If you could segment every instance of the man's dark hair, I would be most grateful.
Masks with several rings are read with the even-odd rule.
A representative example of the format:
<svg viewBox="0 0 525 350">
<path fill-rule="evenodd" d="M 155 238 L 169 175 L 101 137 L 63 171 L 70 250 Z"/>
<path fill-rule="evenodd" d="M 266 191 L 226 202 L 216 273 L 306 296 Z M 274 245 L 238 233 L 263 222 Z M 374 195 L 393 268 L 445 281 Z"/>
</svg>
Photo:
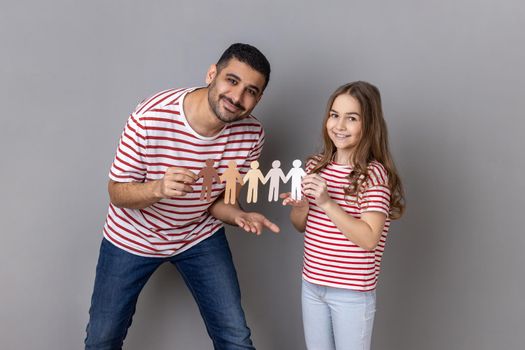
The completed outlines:
<svg viewBox="0 0 525 350">
<path fill-rule="evenodd" d="M 226 49 L 216 64 L 217 66 L 217 71 L 219 72 L 226 66 L 230 59 L 234 58 L 248 65 L 260 73 L 265 77 L 265 83 L 263 89 L 266 88 L 270 78 L 270 64 L 265 56 L 256 48 L 248 44 L 236 43 L 231 45 L 228 49 Z"/>
</svg>

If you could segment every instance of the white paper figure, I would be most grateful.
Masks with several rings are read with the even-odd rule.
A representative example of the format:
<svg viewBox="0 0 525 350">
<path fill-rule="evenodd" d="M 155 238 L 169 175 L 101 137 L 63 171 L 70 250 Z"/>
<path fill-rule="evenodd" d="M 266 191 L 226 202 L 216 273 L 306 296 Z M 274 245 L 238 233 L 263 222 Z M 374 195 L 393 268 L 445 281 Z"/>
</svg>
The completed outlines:
<svg viewBox="0 0 525 350">
<path fill-rule="evenodd" d="M 286 182 L 291 178 L 292 182 L 291 187 L 291 198 L 295 200 L 302 200 L 301 183 L 302 178 L 307 174 L 301 167 L 302 163 L 300 160 L 293 160 L 293 167 L 288 173 L 286 177 Z"/>
<path fill-rule="evenodd" d="M 279 201 L 279 191 L 280 179 L 284 184 L 288 180 L 280 167 L 281 164 L 279 160 L 272 161 L 272 168 L 267 174 L 265 178 L 265 184 L 269 180 L 270 182 L 268 196 L 268 202 L 275 201 Z"/>
<path fill-rule="evenodd" d="M 237 192 L 237 181 L 242 187 L 243 183 L 243 180 L 241 175 L 237 169 L 237 165 L 235 161 L 231 160 L 228 164 L 228 168 L 225 171 L 221 177 L 222 182 L 225 182 L 225 188 L 224 203 L 229 204 L 235 204 L 236 200 Z"/>
<path fill-rule="evenodd" d="M 259 161 L 252 161 L 250 164 L 251 169 L 247 172 L 243 179 L 244 183 L 248 183 L 247 203 L 251 203 L 253 198 L 253 203 L 257 202 L 258 194 L 258 185 L 259 181 L 264 185 L 266 181 L 262 173 L 259 169 Z"/>
</svg>

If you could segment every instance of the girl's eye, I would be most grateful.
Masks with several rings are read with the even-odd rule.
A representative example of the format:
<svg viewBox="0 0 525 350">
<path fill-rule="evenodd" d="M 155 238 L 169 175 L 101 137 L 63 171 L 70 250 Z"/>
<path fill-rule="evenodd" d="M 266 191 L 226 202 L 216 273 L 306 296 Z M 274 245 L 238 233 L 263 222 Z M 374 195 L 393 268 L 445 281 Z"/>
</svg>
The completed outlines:
<svg viewBox="0 0 525 350">
<path fill-rule="evenodd" d="M 354 116 L 350 116 L 347 118 L 351 121 L 356 121 L 357 120 Z"/>
<path fill-rule="evenodd" d="M 337 114 L 333 113 L 332 112 L 329 116 L 332 118 L 336 118 L 339 116 Z"/>
<path fill-rule="evenodd" d="M 228 80 L 232 85 L 236 85 L 237 83 L 237 81 L 233 79 L 229 78 Z"/>
</svg>

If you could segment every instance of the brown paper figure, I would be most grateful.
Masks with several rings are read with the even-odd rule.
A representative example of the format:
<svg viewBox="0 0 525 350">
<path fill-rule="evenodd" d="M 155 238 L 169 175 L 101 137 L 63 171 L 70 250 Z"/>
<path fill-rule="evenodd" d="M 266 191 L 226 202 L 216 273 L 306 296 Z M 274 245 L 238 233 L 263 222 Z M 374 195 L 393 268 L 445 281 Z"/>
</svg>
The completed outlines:
<svg viewBox="0 0 525 350">
<path fill-rule="evenodd" d="M 218 183 L 222 183 L 221 179 L 215 168 L 213 167 L 214 163 L 214 159 L 206 159 L 206 165 L 198 174 L 198 178 L 202 177 L 203 179 L 201 194 L 200 199 L 201 200 L 211 201 L 211 195 L 213 180 L 216 179 Z"/>
<path fill-rule="evenodd" d="M 291 192 L 291 198 L 295 200 L 302 200 L 301 183 L 302 177 L 306 176 L 306 172 L 300 167 L 302 163 L 300 160 L 293 160 L 293 167 L 288 173 L 286 177 L 287 182 L 290 178 L 292 179 Z"/>
<path fill-rule="evenodd" d="M 283 183 L 287 183 L 287 179 L 282 170 L 279 168 L 281 164 L 278 160 L 272 161 L 272 168 L 267 174 L 265 178 L 265 183 L 269 180 L 270 182 L 268 196 L 268 201 L 279 201 L 279 191 L 280 179 Z"/>
<path fill-rule="evenodd" d="M 235 204 L 236 200 L 237 192 L 237 181 L 242 187 L 243 183 L 243 180 L 241 175 L 237 169 L 237 165 L 235 161 L 231 160 L 228 164 L 228 168 L 225 171 L 221 177 L 221 180 L 226 183 L 225 188 L 224 203 L 229 204 Z"/>
<path fill-rule="evenodd" d="M 258 194 L 258 185 L 259 181 L 264 185 L 266 182 L 265 178 L 262 173 L 259 169 L 259 161 L 253 161 L 249 164 L 251 168 L 244 177 L 243 181 L 248 184 L 247 203 L 251 203 L 253 198 L 253 203 L 257 202 Z"/>
</svg>

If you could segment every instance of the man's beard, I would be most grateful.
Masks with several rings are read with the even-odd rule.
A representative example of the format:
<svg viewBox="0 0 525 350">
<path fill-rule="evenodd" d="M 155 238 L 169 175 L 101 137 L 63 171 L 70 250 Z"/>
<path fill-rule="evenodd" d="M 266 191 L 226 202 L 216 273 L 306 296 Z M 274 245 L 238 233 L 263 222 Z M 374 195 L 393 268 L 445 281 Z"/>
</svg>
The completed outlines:
<svg viewBox="0 0 525 350">
<path fill-rule="evenodd" d="M 217 118 L 221 121 L 225 123 L 230 123 L 244 118 L 249 112 L 246 111 L 245 107 L 238 103 L 235 103 L 229 98 L 224 95 L 216 95 L 215 90 L 215 82 L 212 82 L 208 88 L 208 100 L 210 107 L 214 113 Z M 221 99 L 224 99 L 239 109 L 238 112 L 240 114 L 234 114 L 227 111 L 221 112 L 219 104 L 220 104 Z"/>
</svg>

